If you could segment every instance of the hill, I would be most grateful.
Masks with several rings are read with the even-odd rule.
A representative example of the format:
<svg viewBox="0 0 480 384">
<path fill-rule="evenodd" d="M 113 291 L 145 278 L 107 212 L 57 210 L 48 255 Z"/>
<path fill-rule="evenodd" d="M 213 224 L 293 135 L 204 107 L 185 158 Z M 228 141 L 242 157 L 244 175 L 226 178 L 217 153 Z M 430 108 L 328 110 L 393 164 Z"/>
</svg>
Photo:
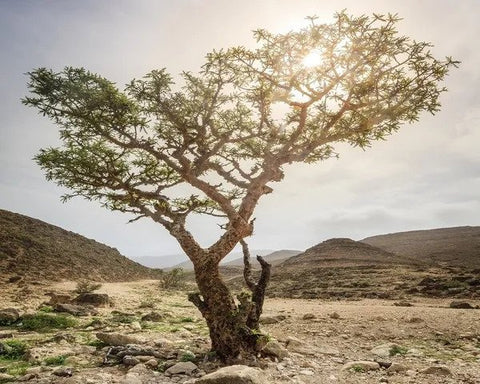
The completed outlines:
<svg viewBox="0 0 480 384">
<path fill-rule="evenodd" d="M 272 265 L 277 265 L 288 259 L 301 253 L 303 251 L 295 250 L 280 250 L 264 255 L 263 257 L 266 261 Z M 227 262 L 222 265 L 226 266 L 239 266 L 243 267 L 244 264 L 243 259 L 243 254 L 242 256 L 234 260 Z M 260 266 L 258 262 L 255 257 L 257 253 L 251 251 L 251 263 L 253 268 L 259 268 Z"/>
<path fill-rule="evenodd" d="M 465 226 L 459 227 L 412 231 L 381 235 L 365 238 L 361 242 L 381 248 L 390 252 L 407 256 L 417 259 L 429 260 L 434 263 L 441 264 L 447 266 L 453 266 L 473 268 L 480 268 L 480 227 L 476 226 Z"/>
<path fill-rule="evenodd" d="M 158 277 L 162 271 L 147 268 L 123 256 L 115 249 L 61 228 L 30 217 L 0 209 L 0 276 L 6 277 L 13 276 L 21 276 L 27 280 L 43 280 L 58 281 L 63 279 L 74 280 L 85 278 L 97 281 L 125 281 Z"/>
</svg>

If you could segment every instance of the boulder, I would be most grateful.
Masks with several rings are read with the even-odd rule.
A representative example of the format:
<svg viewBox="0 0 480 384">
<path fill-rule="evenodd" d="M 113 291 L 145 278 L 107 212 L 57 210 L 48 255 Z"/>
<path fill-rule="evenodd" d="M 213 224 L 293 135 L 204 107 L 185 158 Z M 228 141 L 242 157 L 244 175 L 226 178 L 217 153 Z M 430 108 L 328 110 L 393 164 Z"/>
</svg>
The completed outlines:
<svg viewBox="0 0 480 384">
<path fill-rule="evenodd" d="M 79 304 L 89 304 L 98 307 L 102 307 L 107 306 L 110 304 L 110 300 L 108 295 L 107 294 L 97 293 L 83 293 L 79 295 L 73 300 L 74 303 Z"/>
<path fill-rule="evenodd" d="M 63 312 L 71 314 L 75 316 L 82 316 L 97 315 L 98 311 L 94 308 L 91 306 L 84 306 L 72 304 L 63 304 L 59 303 L 54 306 L 54 311 L 59 312 Z"/>
<path fill-rule="evenodd" d="M 419 372 L 423 374 L 428 374 L 440 376 L 448 376 L 452 375 L 452 373 L 448 367 L 441 365 L 437 365 L 439 366 L 431 366 Z"/>
<path fill-rule="evenodd" d="M 401 348 L 398 344 L 392 343 L 388 343 L 377 346 L 370 351 L 373 354 L 380 357 L 390 357 L 392 354 L 392 352 Z"/>
<path fill-rule="evenodd" d="M 474 309 L 474 308 L 470 303 L 461 301 L 452 301 L 449 306 L 450 308 L 459 309 Z"/>
<path fill-rule="evenodd" d="M 18 310 L 14 308 L 7 308 L 0 310 L 0 326 L 5 325 L 10 325 L 14 323 L 20 318 L 20 314 Z"/>
<path fill-rule="evenodd" d="M 262 350 L 263 353 L 269 356 L 271 356 L 279 358 L 280 360 L 284 358 L 289 356 L 289 353 L 287 349 L 281 345 L 278 341 L 273 340 L 268 342 Z"/>
<path fill-rule="evenodd" d="M 257 369 L 242 365 L 232 365 L 220 369 L 212 373 L 206 375 L 196 380 L 195 384 L 268 384 L 267 379 L 263 372 Z"/>
<path fill-rule="evenodd" d="M 260 321 L 261 324 L 275 324 L 285 320 L 287 316 L 283 315 L 263 315 L 265 316 L 261 316 Z"/>
<path fill-rule="evenodd" d="M 198 366 L 191 362 L 179 362 L 169 368 L 164 372 L 167 376 L 171 375 L 182 374 L 191 375 L 196 371 L 198 370 Z"/>
<path fill-rule="evenodd" d="M 95 335 L 98 339 L 108 345 L 115 346 L 121 346 L 129 344 L 141 344 L 140 340 L 132 336 L 118 333 L 112 333 L 100 332 Z"/>
<path fill-rule="evenodd" d="M 308 355 L 315 355 L 316 351 L 314 347 L 308 344 L 297 338 L 290 336 L 289 336 L 286 341 L 286 347 L 288 351 L 301 354 Z"/>
<path fill-rule="evenodd" d="M 149 313 L 145 315 L 140 319 L 143 321 L 157 322 L 161 321 L 163 319 L 163 315 L 157 312 L 152 311 L 152 312 Z"/>
</svg>

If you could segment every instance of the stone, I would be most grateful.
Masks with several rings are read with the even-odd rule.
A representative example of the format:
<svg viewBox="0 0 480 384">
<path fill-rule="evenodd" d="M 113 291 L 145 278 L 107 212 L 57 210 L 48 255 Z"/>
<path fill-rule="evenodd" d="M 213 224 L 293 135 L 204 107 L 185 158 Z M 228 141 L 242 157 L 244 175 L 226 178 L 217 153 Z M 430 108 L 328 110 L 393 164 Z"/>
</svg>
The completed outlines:
<svg viewBox="0 0 480 384">
<path fill-rule="evenodd" d="M 311 313 L 309 313 L 305 314 L 302 318 L 304 320 L 311 320 L 316 318 L 316 316 L 315 315 Z"/>
<path fill-rule="evenodd" d="M 143 321 L 158 322 L 162 320 L 164 316 L 157 312 L 150 312 L 142 317 L 141 320 Z"/>
<path fill-rule="evenodd" d="M 284 358 L 289 356 L 289 353 L 287 349 L 281 345 L 278 341 L 273 340 L 268 342 L 262 350 L 263 353 L 269 356 L 271 356 L 279 358 L 280 360 Z"/>
<path fill-rule="evenodd" d="M 212 373 L 206 375 L 196 380 L 194 384 L 268 384 L 267 378 L 263 372 L 254 368 L 242 365 L 232 365 L 220 369 Z"/>
<path fill-rule="evenodd" d="M 20 314 L 18 310 L 14 308 L 6 308 L 0 310 L 0 326 L 5 325 L 10 325 L 14 323 L 20 318 Z"/>
<path fill-rule="evenodd" d="M 80 305 L 68 304 L 59 303 L 55 305 L 54 310 L 56 312 L 63 312 L 71 314 L 75 316 L 82 316 L 97 315 L 98 311 L 94 308 L 90 306 L 82 306 Z"/>
<path fill-rule="evenodd" d="M 141 324 L 137 321 L 133 321 L 133 322 L 129 324 L 129 326 L 131 329 L 139 331 L 143 329 L 142 328 Z"/>
<path fill-rule="evenodd" d="M 149 359 L 149 360 L 145 362 L 145 366 L 148 368 L 152 369 L 156 369 L 159 365 L 159 362 L 155 359 Z"/>
<path fill-rule="evenodd" d="M 133 356 L 127 355 L 123 357 L 122 362 L 124 365 L 129 366 L 134 366 L 140 363 L 140 360 Z"/>
<path fill-rule="evenodd" d="M 404 372 L 408 371 L 408 369 L 405 365 L 395 362 L 393 362 L 387 369 L 387 373 L 393 373 Z"/>
<path fill-rule="evenodd" d="M 108 345 L 115 346 L 123 346 L 129 344 L 141 344 L 140 340 L 132 336 L 118 333 L 112 333 L 100 332 L 95 335 L 98 339 Z"/>
<path fill-rule="evenodd" d="M 461 301 L 452 301 L 449 306 L 450 308 L 457 309 L 474 309 L 474 308 L 470 303 Z"/>
<path fill-rule="evenodd" d="M 336 312 L 332 312 L 334 313 L 329 314 L 329 317 L 333 319 L 340 319 L 340 315 Z"/>
<path fill-rule="evenodd" d="M 275 324 L 285 320 L 287 316 L 283 315 L 263 315 L 265 316 L 261 316 L 260 321 L 261 324 Z"/>
<path fill-rule="evenodd" d="M 54 369 L 52 373 L 53 375 L 61 377 L 71 377 L 73 374 L 73 369 L 69 367 L 59 367 L 55 369 Z"/>
<path fill-rule="evenodd" d="M 79 304 L 90 304 L 97 307 L 104 307 L 110 305 L 110 299 L 108 295 L 107 294 L 97 293 L 83 293 L 79 295 L 73 300 L 74 303 Z"/>
<path fill-rule="evenodd" d="M 401 348 L 398 344 L 392 343 L 387 343 L 374 347 L 370 352 L 373 354 L 380 357 L 390 357 L 391 355 L 391 351 L 397 349 Z"/>
<path fill-rule="evenodd" d="M 286 341 L 286 347 L 288 351 L 301 354 L 308 355 L 314 355 L 317 353 L 316 352 L 313 347 L 299 339 L 291 336 L 289 336 Z"/>
<path fill-rule="evenodd" d="M 452 375 L 452 373 L 448 367 L 441 365 L 437 365 L 439 366 L 432 366 L 420 371 L 420 373 L 425 374 L 429 374 L 441 376 L 448 376 Z"/>
<path fill-rule="evenodd" d="M 350 370 L 355 371 L 363 372 L 367 371 L 378 370 L 380 369 L 380 365 L 376 362 L 370 361 L 352 361 L 352 362 L 345 363 L 341 370 L 348 371 Z"/>
<path fill-rule="evenodd" d="M 298 372 L 300 376 L 301 375 L 308 376 L 313 376 L 315 374 L 313 370 L 307 369 L 303 369 Z"/>
<path fill-rule="evenodd" d="M 394 302 L 394 306 L 405 307 L 412 307 L 413 305 L 413 304 L 407 301 L 401 301 L 397 302 Z"/>
<path fill-rule="evenodd" d="M 189 362 L 181 362 L 177 363 L 166 370 L 165 373 L 167 376 L 170 375 L 182 374 L 191 375 L 196 371 L 198 370 L 198 366 L 193 363 L 188 361 Z"/>
<path fill-rule="evenodd" d="M 4 373 L 0 373 L 0 382 L 3 382 L 12 381 L 15 377 L 11 375 Z"/>
<path fill-rule="evenodd" d="M 50 298 L 49 302 L 45 303 L 48 305 L 53 306 L 57 304 L 64 304 L 69 303 L 72 299 L 71 295 L 65 294 L 58 294 L 53 292 L 49 292 L 44 295 L 51 297 Z"/>
</svg>

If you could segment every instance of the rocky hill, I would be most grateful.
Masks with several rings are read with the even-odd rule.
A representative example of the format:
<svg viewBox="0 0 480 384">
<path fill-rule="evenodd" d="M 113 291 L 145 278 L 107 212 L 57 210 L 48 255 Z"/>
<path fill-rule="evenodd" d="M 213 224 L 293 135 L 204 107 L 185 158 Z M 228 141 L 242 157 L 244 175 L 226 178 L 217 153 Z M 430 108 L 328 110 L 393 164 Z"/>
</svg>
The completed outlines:
<svg viewBox="0 0 480 384">
<path fill-rule="evenodd" d="M 44 280 L 57 281 L 63 279 L 73 280 L 80 279 L 88 279 L 98 281 L 125 281 L 158 277 L 162 271 L 147 268 L 140 265 L 123 256 L 115 249 L 82 236 L 36 219 L 4 210 L 0 210 L 0 276 L 8 279 L 12 277 L 19 276 L 27 280 Z"/>
<path fill-rule="evenodd" d="M 280 250 L 264 255 L 263 257 L 266 261 L 272 265 L 277 265 L 288 259 L 301 253 L 303 251 L 295 250 Z M 237 259 L 224 263 L 223 266 L 238 266 L 243 267 L 244 263 L 243 260 L 243 256 Z M 258 267 L 258 269 L 260 265 L 256 259 L 256 253 L 251 251 L 251 259 L 250 261 L 253 267 Z"/>
<path fill-rule="evenodd" d="M 388 234 L 370 237 L 360 240 L 364 243 L 378 247 L 390 252 L 418 259 L 427 260 L 440 265 L 473 268 L 480 268 L 480 226 L 465 226 L 463 227 L 444 228 L 438 229 L 413 231 Z"/>
</svg>

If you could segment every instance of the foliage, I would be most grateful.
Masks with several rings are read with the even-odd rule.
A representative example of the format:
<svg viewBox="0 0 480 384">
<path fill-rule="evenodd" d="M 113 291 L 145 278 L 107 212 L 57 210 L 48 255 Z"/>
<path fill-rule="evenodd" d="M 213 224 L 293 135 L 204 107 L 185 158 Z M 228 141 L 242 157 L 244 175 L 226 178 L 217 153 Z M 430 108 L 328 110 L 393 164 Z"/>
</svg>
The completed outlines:
<svg viewBox="0 0 480 384">
<path fill-rule="evenodd" d="M 400 355 L 404 355 L 408 352 L 408 348 L 400 346 L 395 345 L 391 347 L 391 348 L 389 351 L 389 355 L 391 356 Z"/>
<path fill-rule="evenodd" d="M 24 330 L 46 332 L 55 329 L 64 329 L 76 326 L 77 322 L 73 317 L 57 314 L 53 314 L 43 313 L 39 312 L 39 313 L 27 315 L 24 316 L 20 325 L 20 328 Z"/>
<path fill-rule="evenodd" d="M 28 345 L 24 342 L 20 340 L 14 339 L 3 341 L 0 344 L 0 357 L 7 360 L 16 360 L 20 359 L 24 356 L 27 351 Z"/>
<path fill-rule="evenodd" d="M 364 367 L 360 365 L 355 365 L 351 367 L 351 370 L 358 373 L 361 373 L 365 371 Z"/>
<path fill-rule="evenodd" d="M 182 268 L 176 268 L 164 273 L 160 281 L 160 287 L 163 289 L 169 289 L 178 288 L 182 287 L 184 278 L 185 276 L 184 272 Z"/>
<path fill-rule="evenodd" d="M 74 292 L 78 294 L 89 293 L 91 293 L 101 288 L 102 284 L 101 283 L 97 283 L 87 280 L 81 280 L 77 282 Z"/>
<path fill-rule="evenodd" d="M 54 312 L 54 310 L 52 306 L 46 305 L 41 306 L 38 310 L 40 312 L 46 313 L 50 313 Z"/>
<path fill-rule="evenodd" d="M 45 365 L 50 366 L 56 366 L 65 364 L 66 356 L 62 355 L 58 355 L 60 356 L 54 356 L 45 358 L 44 361 Z"/>
<path fill-rule="evenodd" d="M 184 351 L 181 356 L 180 359 L 181 362 L 189 362 L 187 361 L 194 362 L 196 359 L 196 357 L 194 353 L 190 351 Z"/>
</svg>

